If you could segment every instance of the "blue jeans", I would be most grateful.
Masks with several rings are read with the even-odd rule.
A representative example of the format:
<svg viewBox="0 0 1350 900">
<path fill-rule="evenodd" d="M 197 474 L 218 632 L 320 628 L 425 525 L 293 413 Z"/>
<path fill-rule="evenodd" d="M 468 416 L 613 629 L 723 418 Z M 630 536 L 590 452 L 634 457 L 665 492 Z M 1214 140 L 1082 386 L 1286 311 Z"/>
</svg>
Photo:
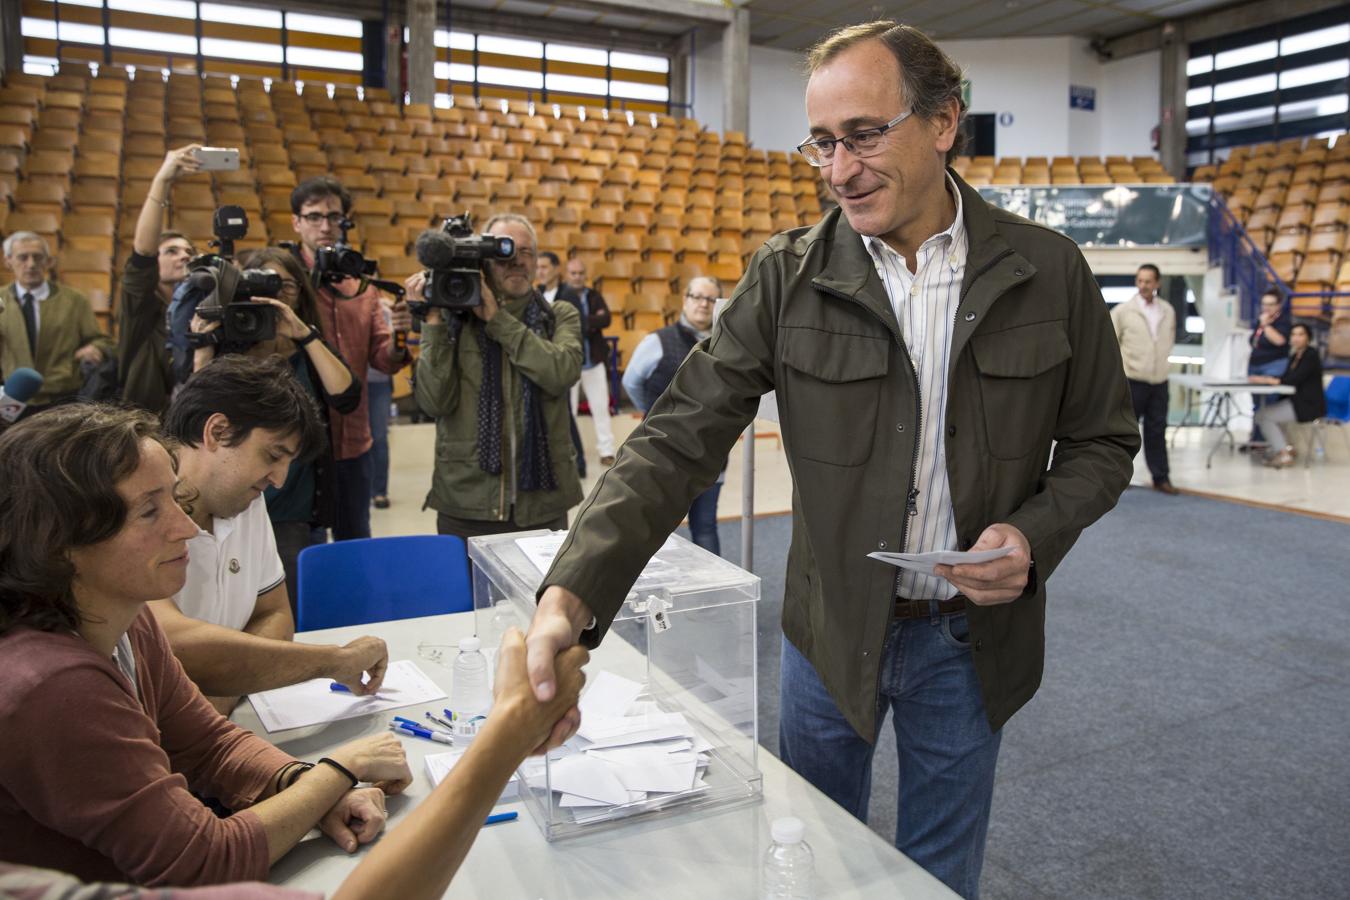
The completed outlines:
<svg viewBox="0 0 1350 900">
<path fill-rule="evenodd" d="M 388 435 L 393 385 L 392 381 L 369 381 L 367 385 L 369 397 L 368 413 L 373 442 L 371 450 L 371 496 L 386 496 L 388 491 L 389 452 Z"/>
<path fill-rule="evenodd" d="M 1253 374 L 1280 377 L 1284 375 L 1288 366 L 1288 357 L 1257 365 L 1248 367 L 1248 374 Z M 1252 395 L 1253 415 L 1265 405 L 1283 399 L 1277 395 Z M 1254 442 L 1265 440 L 1258 425 L 1254 421 L 1250 440 Z"/>
<path fill-rule="evenodd" d="M 895 847 L 963 897 L 977 898 L 1001 734 L 990 731 L 970 649 L 965 614 L 895 621 L 891 626 L 882 661 L 876 722 L 879 736 L 888 708 L 892 713 L 898 753 L 899 785 Z M 864 740 L 843 717 L 808 660 L 785 638 L 782 643 L 780 745 L 781 760 L 860 820 L 867 821 L 874 744 Z"/>
<path fill-rule="evenodd" d="M 688 514 L 689 526 L 692 543 L 720 556 L 720 543 L 717 525 L 717 507 L 722 483 L 718 482 L 694 499 Z"/>
</svg>

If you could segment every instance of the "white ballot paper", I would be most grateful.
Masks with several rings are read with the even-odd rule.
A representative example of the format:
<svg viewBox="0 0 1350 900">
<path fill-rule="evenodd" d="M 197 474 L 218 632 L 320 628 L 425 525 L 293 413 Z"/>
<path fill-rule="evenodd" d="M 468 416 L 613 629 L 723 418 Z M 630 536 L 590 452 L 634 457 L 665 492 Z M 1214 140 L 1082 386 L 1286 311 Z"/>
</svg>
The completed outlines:
<svg viewBox="0 0 1350 900">
<path fill-rule="evenodd" d="M 870 552 L 867 557 L 898 567 L 915 571 L 932 576 L 934 566 L 982 563 L 1009 555 L 1013 552 L 1014 547 L 1003 547 L 995 549 L 980 551 L 934 551 L 914 554 L 885 552 Z"/>
<path fill-rule="evenodd" d="M 579 701 L 583 723 L 576 737 L 550 755 L 550 785 L 563 808 L 614 807 L 662 795 L 682 793 L 703 788 L 701 776 L 710 764 L 712 745 L 699 735 L 683 714 L 662 712 L 652 700 L 638 700 L 644 689 L 640 683 L 603 670 L 595 675 Z M 525 778 L 533 784 L 544 781 L 544 762 L 529 760 L 521 767 Z"/>
<path fill-rule="evenodd" d="M 433 787 L 439 785 L 450 773 L 466 752 L 464 749 L 456 749 L 447 752 L 431 754 L 425 757 L 424 763 Z M 518 791 L 519 778 L 514 772 L 496 802 L 503 803 L 516 799 Z"/>
<path fill-rule="evenodd" d="M 268 733 L 330 722 L 443 699 L 447 696 L 411 659 L 390 662 L 380 689 L 375 695 L 359 697 L 348 692 L 331 690 L 332 678 L 314 679 L 285 687 L 249 695 L 249 700 Z"/>
</svg>

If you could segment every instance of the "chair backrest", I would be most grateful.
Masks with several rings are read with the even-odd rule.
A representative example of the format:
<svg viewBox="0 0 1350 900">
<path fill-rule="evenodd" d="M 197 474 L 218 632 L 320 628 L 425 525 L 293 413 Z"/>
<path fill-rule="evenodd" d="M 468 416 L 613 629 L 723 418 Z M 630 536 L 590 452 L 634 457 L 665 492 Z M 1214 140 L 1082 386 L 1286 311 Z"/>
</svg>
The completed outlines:
<svg viewBox="0 0 1350 900">
<path fill-rule="evenodd" d="M 471 610 L 472 598 L 465 542 L 456 536 L 419 535 L 352 540 L 311 546 L 301 551 L 298 560 L 297 630 L 302 631 Z"/>
<path fill-rule="evenodd" d="M 1334 376 L 1325 388 L 1327 408 L 1327 418 L 1343 421 L 1350 421 L 1350 376 Z"/>
</svg>

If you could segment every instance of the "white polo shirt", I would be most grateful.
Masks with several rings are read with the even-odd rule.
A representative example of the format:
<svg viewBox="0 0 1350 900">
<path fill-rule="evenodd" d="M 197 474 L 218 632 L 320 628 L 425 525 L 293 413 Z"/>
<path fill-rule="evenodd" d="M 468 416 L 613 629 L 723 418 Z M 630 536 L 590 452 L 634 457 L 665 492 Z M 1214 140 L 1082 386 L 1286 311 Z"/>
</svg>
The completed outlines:
<svg viewBox="0 0 1350 900">
<path fill-rule="evenodd" d="M 258 597 L 285 581 L 284 568 L 276 548 L 272 525 L 268 517 L 264 498 L 260 496 L 243 512 L 231 519 L 213 518 L 213 533 L 202 530 L 188 542 L 189 559 L 187 580 L 184 587 L 173 599 L 184 615 L 241 631 L 253 615 Z"/>
</svg>

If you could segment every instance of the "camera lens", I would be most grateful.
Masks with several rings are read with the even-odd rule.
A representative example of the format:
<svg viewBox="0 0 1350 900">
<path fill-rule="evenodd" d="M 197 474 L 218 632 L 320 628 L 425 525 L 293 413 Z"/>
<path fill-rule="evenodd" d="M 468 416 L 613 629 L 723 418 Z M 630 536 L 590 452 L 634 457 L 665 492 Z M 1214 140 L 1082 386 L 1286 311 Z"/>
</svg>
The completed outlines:
<svg viewBox="0 0 1350 900">
<path fill-rule="evenodd" d="M 241 303 L 235 303 L 228 306 L 226 312 L 228 319 L 228 331 L 240 340 L 261 339 L 267 329 L 267 317 L 263 311 L 264 307 L 256 307 L 250 308 L 253 304 Z"/>
<path fill-rule="evenodd" d="M 514 240 L 508 237 L 499 237 L 497 240 L 497 254 L 499 258 L 508 259 L 514 256 L 516 250 Z"/>
</svg>

